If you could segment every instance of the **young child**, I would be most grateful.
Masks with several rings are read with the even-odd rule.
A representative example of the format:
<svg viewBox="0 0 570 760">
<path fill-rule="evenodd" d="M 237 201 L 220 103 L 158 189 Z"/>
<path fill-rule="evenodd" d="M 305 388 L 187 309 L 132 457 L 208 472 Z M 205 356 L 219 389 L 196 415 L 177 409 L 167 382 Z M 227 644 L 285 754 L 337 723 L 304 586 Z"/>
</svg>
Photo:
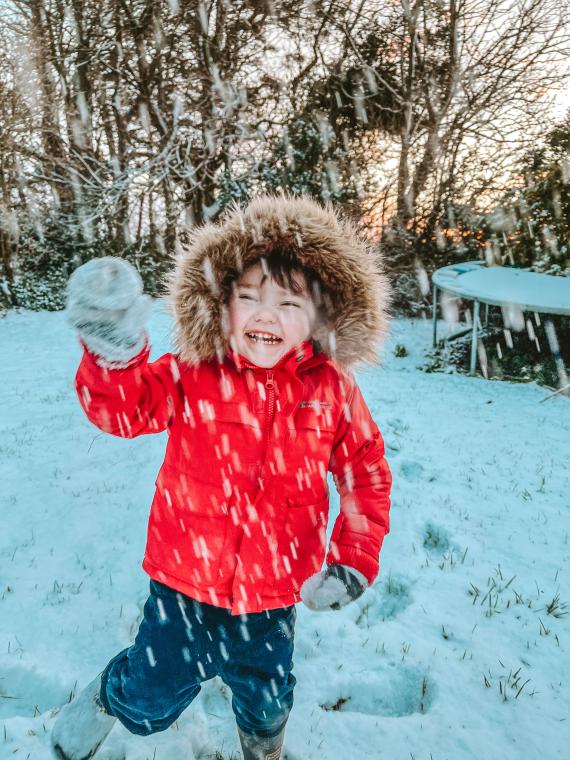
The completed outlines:
<svg viewBox="0 0 570 760">
<path fill-rule="evenodd" d="M 175 351 L 151 363 L 145 325 L 150 299 L 143 294 L 139 274 L 123 260 L 109 257 L 92 260 L 74 272 L 69 282 L 67 313 L 85 348 L 75 387 L 88 419 L 104 431 L 125 438 L 167 430 L 168 442 L 151 509 L 143 567 L 150 577 L 150 593 L 134 644 L 114 657 L 99 676 L 59 713 L 51 735 L 56 756 L 65 760 L 91 759 L 117 719 L 131 732 L 146 735 L 166 729 L 195 698 L 203 681 L 219 675 L 232 690 L 232 705 L 245 760 L 278 760 L 296 681 L 292 669 L 295 604 L 301 600 L 313 610 L 336 610 L 360 596 L 378 574 L 380 547 L 388 529 L 391 477 L 381 435 L 349 370 L 360 360 L 374 360 L 377 344 L 386 334 L 389 287 L 373 256 L 349 224 L 308 198 L 260 197 L 243 210 L 230 210 L 219 224 L 198 228 L 186 250 L 179 255 L 168 287 L 175 322 Z M 327 548 L 328 471 L 332 471 L 340 497 L 340 510 Z"/>
</svg>

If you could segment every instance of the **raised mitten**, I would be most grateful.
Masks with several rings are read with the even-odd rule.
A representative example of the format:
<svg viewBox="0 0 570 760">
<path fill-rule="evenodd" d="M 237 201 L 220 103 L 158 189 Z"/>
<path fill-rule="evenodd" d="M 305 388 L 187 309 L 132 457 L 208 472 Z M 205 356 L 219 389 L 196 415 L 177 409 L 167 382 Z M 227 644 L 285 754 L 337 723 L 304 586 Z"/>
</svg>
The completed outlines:
<svg viewBox="0 0 570 760">
<path fill-rule="evenodd" d="M 125 260 L 117 257 L 104 257 L 91 260 L 73 272 L 67 286 L 66 313 L 68 321 L 76 328 L 81 338 L 90 351 L 97 355 L 110 365 L 119 365 L 127 362 L 139 353 L 146 343 L 145 326 L 152 301 L 150 297 L 144 294 L 142 280 L 137 270 Z"/>
<path fill-rule="evenodd" d="M 303 584 L 300 591 L 302 600 L 306 606 L 315 611 L 337 610 L 361 596 L 369 585 L 366 577 L 356 569 L 339 564 L 331 564 L 327 569 L 308 578 Z"/>
</svg>

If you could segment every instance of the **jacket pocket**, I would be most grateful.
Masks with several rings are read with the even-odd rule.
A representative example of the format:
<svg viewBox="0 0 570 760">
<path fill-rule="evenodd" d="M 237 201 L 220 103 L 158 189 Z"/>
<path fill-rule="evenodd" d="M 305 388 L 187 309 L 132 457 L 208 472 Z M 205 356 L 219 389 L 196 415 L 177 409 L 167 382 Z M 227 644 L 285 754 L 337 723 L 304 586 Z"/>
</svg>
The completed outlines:
<svg viewBox="0 0 570 760">
<path fill-rule="evenodd" d="M 203 467 L 200 473 L 205 477 L 199 478 L 189 468 L 181 469 L 163 464 L 155 483 L 157 493 L 172 512 L 179 512 L 183 516 L 193 514 L 217 517 L 227 515 L 229 511 L 228 500 L 231 494 L 231 482 L 220 474 L 219 468 L 211 468 L 215 474 L 208 477 L 208 469 Z"/>
<path fill-rule="evenodd" d="M 195 513 L 182 517 L 175 511 L 166 517 L 160 517 L 160 513 L 153 509 L 150 514 L 147 547 L 147 554 L 151 562 L 168 575 L 190 583 L 195 586 L 209 588 L 214 587 L 222 581 L 220 569 L 222 560 L 224 555 L 229 523 L 229 517 L 215 517 Z"/>
<path fill-rule="evenodd" d="M 317 480 L 326 481 L 335 433 L 332 421 L 328 418 L 317 414 L 311 409 L 303 409 L 296 414 L 294 419 L 288 426 L 286 446 L 288 461 L 298 463 L 293 473 L 299 491 L 314 488 L 313 483 Z"/>
<path fill-rule="evenodd" d="M 187 483 L 181 475 L 171 468 L 163 466 L 156 483 L 157 488 L 151 509 L 149 523 L 147 549 L 151 560 L 168 574 L 191 583 L 196 586 L 214 586 L 221 581 L 220 566 L 225 549 L 230 519 L 225 498 L 222 491 L 211 487 L 204 489 L 193 487 L 190 478 Z"/>
<path fill-rule="evenodd" d="M 334 433 L 338 422 L 335 418 L 335 412 L 329 403 L 322 402 L 322 406 L 319 402 L 314 402 L 303 400 L 300 404 L 294 416 L 293 426 L 297 429 L 311 429 L 317 431 L 330 432 Z"/>
<path fill-rule="evenodd" d="M 247 472 L 249 465 L 260 458 L 262 445 L 263 433 L 260 421 L 250 410 L 247 404 L 204 400 L 195 403 L 192 419 L 192 425 L 181 426 L 171 437 L 169 462 L 183 474 L 199 483 L 218 485 L 223 485 L 231 490 L 229 482 Z"/>
<path fill-rule="evenodd" d="M 192 584 L 201 587 L 214 587 L 221 581 L 220 568 L 222 559 L 224 555 L 229 517 L 212 517 L 195 514 L 187 521 L 186 534 L 181 541 L 180 554 L 181 565 L 184 569 L 184 576 L 189 578 Z"/>
<path fill-rule="evenodd" d="M 299 591 L 302 584 L 308 577 L 321 569 L 326 551 L 326 532 L 329 500 L 327 495 L 319 500 L 310 502 L 302 498 L 287 498 L 286 503 L 285 518 L 277 542 L 276 550 L 273 554 L 271 566 L 272 578 L 267 585 L 267 595 L 270 596 Z"/>
</svg>

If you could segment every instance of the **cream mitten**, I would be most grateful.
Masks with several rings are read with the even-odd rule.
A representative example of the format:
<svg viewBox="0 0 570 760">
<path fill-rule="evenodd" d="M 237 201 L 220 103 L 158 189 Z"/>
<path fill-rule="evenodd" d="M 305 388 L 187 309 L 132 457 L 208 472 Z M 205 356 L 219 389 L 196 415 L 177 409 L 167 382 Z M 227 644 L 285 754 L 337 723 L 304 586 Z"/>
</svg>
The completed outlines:
<svg viewBox="0 0 570 760">
<path fill-rule="evenodd" d="M 300 591 L 302 600 L 306 606 L 315 611 L 322 611 L 337 610 L 361 596 L 369 585 L 367 578 L 356 569 L 340 564 L 332 564 L 324 571 L 315 574 L 307 579 L 303 584 Z"/>
<path fill-rule="evenodd" d="M 143 284 L 139 272 L 125 260 L 117 257 L 103 257 L 90 260 L 73 272 L 67 285 L 66 316 L 90 351 L 102 358 L 105 364 L 112 365 L 126 363 L 140 352 L 146 343 L 145 326 L 152 302 L 151 298 L 143 293 Z"/>
</svg>

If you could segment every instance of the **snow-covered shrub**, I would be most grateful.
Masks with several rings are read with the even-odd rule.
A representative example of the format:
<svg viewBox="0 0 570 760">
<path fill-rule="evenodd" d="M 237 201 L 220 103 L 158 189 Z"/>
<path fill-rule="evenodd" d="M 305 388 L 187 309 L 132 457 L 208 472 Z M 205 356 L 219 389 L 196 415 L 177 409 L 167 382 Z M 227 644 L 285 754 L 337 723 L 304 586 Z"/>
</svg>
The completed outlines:
<svg viewBox="0 0 570 760">
<path fill-rule="evenodd" d="M 19 231 L 18 254 L 14 261 L 12 277 L 9 281 L 5 274 L 0 282 L 0 307 L 9 308 L 14 306 L 34 310 L 56 311 L 65 307 L 65 290 L 68 279 L 74 269 L 92 258 L 108 255 L 122 256 L 138 269 L 142 276 L 146 292 L 154 296 L 160 295 L 163 276 L 171 262 L 159 240 L 143 240 L 142 244 L 125 246 L 119 250 L 105 236 L 85 241 L 63 220 L 54 215 L 47 218 L 41 226 L 23 225 Z"/>
</svg>

